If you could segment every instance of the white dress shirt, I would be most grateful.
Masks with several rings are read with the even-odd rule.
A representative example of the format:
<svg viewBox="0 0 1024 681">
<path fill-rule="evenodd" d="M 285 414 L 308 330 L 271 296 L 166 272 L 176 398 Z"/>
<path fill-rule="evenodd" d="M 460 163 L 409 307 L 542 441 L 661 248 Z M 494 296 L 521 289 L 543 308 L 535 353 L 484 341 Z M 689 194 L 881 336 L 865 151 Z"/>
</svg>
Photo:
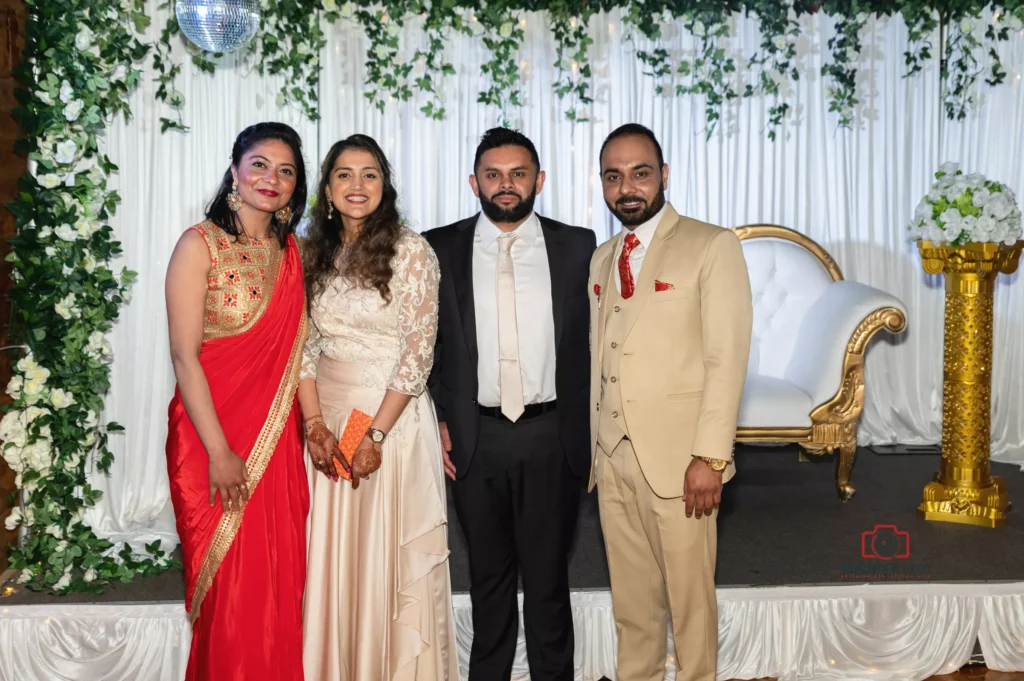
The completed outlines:
<svg viewBox="0 0 1024 681">
<path fill-rule="evenodd" d="M 641 244 L 630 251 L 630 266 L 635 287 L 639 280 L 641 267 L 646 253 L 649 248 L 657 228 L 668 207 L 668 201 L 655 216 L 632 230 Z M 623 236 L 619 246 L 616 251 L 613 266 L 615 281 L 618 292 L 621 294 L 622 288 L 618 265 L 622 250 L 625 245 L 625 236 L 630 230 L 623 226 L 622 231 Z"/>
<path fill-rule="evenodd" d="M 511 252 L 515 274 L 515 293 L 520 365 L 524 405 L 556 400 L 555 373 L 556 353 L 550 269 L 541 223 L 534 212 L 531 216 L 511 233 L 519 237 L 512 247 Z M 478 401 L 481 406 L 496 407 L 501 405 L 499 370 L 498 320 L 496 277 L 498 250 L 497 239 L 506 235 L 481 212 L 476 225 L 472 261 L 475 313 L 478 353 Z"/>
</svg>

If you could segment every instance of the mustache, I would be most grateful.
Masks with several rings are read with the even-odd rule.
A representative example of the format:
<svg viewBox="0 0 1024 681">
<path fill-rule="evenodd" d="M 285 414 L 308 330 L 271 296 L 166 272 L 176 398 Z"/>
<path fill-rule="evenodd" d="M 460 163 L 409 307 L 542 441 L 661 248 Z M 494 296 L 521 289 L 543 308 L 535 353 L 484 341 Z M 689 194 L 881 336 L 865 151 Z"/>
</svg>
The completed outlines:
<svg viewBox="0 0 1024 681">
<path fill-rule="evenodd" d="M 627 202 L 639 202 L 647 206 L 648 201 L 642 197 L 638 196 L 627 196 L 621 198 L 616 201 L 615 205 L 618 207 Z"/>
<path fill-rule="evenodd" d="M 514 197 L 522 201 L 523 197 L 516 193 L 511 191 L 504 191 L 495 194 L 490 197 L 489 201 L 494 201 L 501 197 L 506 196 Z"/>
</svg>

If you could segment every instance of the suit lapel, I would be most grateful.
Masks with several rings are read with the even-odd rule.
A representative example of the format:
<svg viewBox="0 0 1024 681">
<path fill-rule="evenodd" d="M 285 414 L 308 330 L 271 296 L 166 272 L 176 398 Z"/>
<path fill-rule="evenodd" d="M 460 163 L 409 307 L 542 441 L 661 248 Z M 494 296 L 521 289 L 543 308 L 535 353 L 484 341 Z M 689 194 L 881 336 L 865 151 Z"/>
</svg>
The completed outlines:
<svg viewBox="0 0 1024 681">
<path fill-rule="evenodd" d="M 472 266 L 475 229 L 477 216 L 463 221 L 458 226 L 452 250 L 452 259 L 453 281 L 465 340 L 471 359 L 474 363 L 478 361 L 478 351 L 475 315 L 475 305 L 473 291 L 473 271 Z"/>
<path fill-rule="evenodd" d="M 565 275 L 566 271 L 564 255 L 564 242 L 562 230 L 552 226 L 547 219 L 538 216 L 542 228 L 549 265 L 556 347 L 559 347 L 562 335 L 565 301 Z"/>
<path fill-rule="evenodd" d="M 599 296 L 598 327 L 593 335 L 598 341 L 597 366 L 602 367 L 604 348 L 603 337 L 609 305 L 608 297 L 615 289 L 615 283 L 612 265 L 621 246 L 622 237 L 621 233 L 615 238 L 612 246 L 598 269 L 598 275 L 597 282 L 601 287 L 602 292 Z"/>
<path fill-rule="evenodd" d="M 635 291 L 627 312 L 624 338 L 627 337 L 653 291 L 657 275 L 667 255 L 668 248 L 665 243 L 675 231 L 680 217 L 669 204 L 656 230 L 650 246 L 644 256 L 639 279 L 636 284 Z"/>
</svg>

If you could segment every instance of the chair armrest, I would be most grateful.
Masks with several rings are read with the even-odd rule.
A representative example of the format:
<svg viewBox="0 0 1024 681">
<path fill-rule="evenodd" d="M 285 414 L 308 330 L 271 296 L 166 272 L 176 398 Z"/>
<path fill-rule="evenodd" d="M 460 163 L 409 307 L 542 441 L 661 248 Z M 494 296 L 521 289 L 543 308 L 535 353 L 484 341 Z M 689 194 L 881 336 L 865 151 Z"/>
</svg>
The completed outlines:
<svg viewBox="0 0 1024 681">
<path fill-rule="evenodd" d="M 832 283 L 808 311 L 800 326 L 791 361 L 786 371 L 786 379 L 799 387 L 811 396 L 813 405 L 817 407 L 833 398 L 840 389 L 843 378 L 843 368 L 847 354 L 863 354 L 868 340 L 880 329 L 884 327 L 893 332 L 901 331 L 906 325 L 906 308 L 899 299 L 883 291 L 860 283 L 845 280 Z"/>
</svg>

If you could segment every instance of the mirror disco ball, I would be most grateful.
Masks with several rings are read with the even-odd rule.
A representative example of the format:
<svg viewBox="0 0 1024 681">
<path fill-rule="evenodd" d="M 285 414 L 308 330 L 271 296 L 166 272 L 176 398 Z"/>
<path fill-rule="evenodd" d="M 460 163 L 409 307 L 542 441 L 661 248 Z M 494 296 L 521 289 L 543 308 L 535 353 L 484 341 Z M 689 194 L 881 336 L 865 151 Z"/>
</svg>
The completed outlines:
<svg viewBox="0 0 1024 681">
<path fill-rule="evenodd" d="M 260 24 L 259 0 L 175 0 L 175 12 L 180 28 L 187 38 L 200 48 L 209 52 L 226 53 L 240 48 L 253 38 Z"/>
</svg>

